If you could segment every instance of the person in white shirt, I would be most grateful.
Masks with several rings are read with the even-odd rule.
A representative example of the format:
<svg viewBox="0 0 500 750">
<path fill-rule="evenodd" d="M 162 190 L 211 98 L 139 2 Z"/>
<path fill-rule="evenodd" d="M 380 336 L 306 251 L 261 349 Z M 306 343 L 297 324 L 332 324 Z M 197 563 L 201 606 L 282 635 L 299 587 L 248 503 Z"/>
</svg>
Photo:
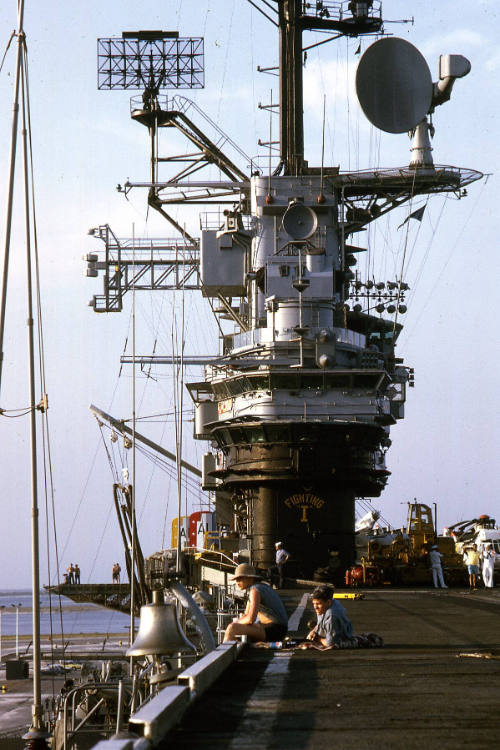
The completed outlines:
<svg viewBox="0 0 500 750">
<path fill-rule="evenodd" d="M 282 542 L 275 542 L 275 564 L 268 569 L 268 576 L 272 583 L 274 583 L 274 573 L 278 571 L 278 588 L 283 588 L 284 584 L 284 567 L 289 559 L 290 555 L 283 547 Z"/>
<path fill-rule="evenodd" d="M 495 552 L 491 544 L 488 544 L 483 551 L 482 555 L 483 559 L 482 570 L 482 574 L 485 587 L 489 588 L 493 588 L 494 584 L 493 580 L 494 574 Z"/>
<path fill-rule="evenodd" d="M 443 588 L 448 588 L 444 581 L 441 562 L 441 558 L 444 556 L 440 553 L 437 545 L 433 545 L 429 555 L 431 566 L 434 587 L 437 588 L 440 586 Z"/>
</svg>

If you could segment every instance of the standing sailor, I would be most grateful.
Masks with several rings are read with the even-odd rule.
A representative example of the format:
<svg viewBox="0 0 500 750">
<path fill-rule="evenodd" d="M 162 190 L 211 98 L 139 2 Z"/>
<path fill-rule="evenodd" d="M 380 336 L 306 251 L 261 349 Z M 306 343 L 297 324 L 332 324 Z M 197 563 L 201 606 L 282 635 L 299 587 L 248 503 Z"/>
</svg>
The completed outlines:
<svg viewBox="0 0 500 750">
<path fill-rule="evenodd" d="M 494 572 L 495 552 L 491 544 L 488 544 L 485 548 L 482 555 L 483 559 L 482 572 L 483 579 L 485 587 L 489 588 L 493 588 L 494 584 Z"/>
<path fill-rule="evenodd" d="M 440 586 L 443 588 L 448 588 L 444 581 L 442 569 L 441 558 L 444 556 L 440 553 L 437 545 L 433 545 L 431 550 L 429 554 L 431 565 L 433 580 L 434 587 L 437 588 Z"/>
<path fill-rule="evenodd" d="M 268 571 L 268 576 L 272 584 L 274 583 L 273 576 L 274 572 L 278 571 L 278 588 L 282 589 L 284 585 L 284 567 L 289 559 L 290 555 L 283 547 L 282 542 L 275 542 L 275 565 L 271 566 Z"/>
</svg>

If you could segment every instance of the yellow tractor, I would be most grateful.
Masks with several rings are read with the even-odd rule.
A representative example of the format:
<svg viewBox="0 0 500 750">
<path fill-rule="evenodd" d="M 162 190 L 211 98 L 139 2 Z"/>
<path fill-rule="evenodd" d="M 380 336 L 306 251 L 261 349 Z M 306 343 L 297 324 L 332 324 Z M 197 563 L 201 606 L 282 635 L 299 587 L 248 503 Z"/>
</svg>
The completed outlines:
<svg viewBox="0 0 500 750">
<path fill-rule="evenodd" d="M 432 511 L 429 506 L 415 501 L 408 504 L 407 526 L 383 536 L 375 534 L 367 543 L 367 555 L 362 557 L 360 566 L 353 566 L 346 574 L 346 583 L 349 579 L 352 583 L 387 582 L 399 585 L 432 584 L 432 577 L 428 555 L 433 545 L 437 543 L 439 551 L 443 554 L 442 562 L 445 578 L 450 585 L 458 585 L 464 582 L 464 566 L 461 556 L 456 552 L 454 541 L 451 537 L 437 536 Z M 366 571 L 370 571 L 369 577 Z"/>
</svg>

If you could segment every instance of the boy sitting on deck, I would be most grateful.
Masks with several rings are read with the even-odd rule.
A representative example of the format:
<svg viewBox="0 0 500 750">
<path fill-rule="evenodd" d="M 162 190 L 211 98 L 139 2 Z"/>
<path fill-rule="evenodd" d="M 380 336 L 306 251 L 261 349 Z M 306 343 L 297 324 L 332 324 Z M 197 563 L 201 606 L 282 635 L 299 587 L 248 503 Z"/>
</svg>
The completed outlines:
<svg viewBox="0 0 500 750">
<path fill-rule="evenodd" d="M 317 624 L 308 634 L 307 639 L 316 645 L 326 647 L 341 647 L 352 646 L 354 638 L 352 624 L 343 606 L 333 598 L 333 589 L 325 584 L 316 588 L 311 595 L 313 607 L 317 617 Z"/>
</svg>

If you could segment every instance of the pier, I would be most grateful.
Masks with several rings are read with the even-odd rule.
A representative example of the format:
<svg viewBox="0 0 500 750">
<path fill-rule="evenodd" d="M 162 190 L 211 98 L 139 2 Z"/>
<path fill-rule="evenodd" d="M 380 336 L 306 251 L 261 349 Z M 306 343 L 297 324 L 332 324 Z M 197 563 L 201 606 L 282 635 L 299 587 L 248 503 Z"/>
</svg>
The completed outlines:
<svg viewBox="0 0 500 750">
<path fill-rule="evenodd" d="M 45 588 L 52 593 L 64 596 L 76 602 L 88 602 L 114 610 L 129 614 L 130 610 L 130 586 L 127 582 L 122 584 L 110 583 L 108 584 L 61 584 L 53 586 L 46 586 Z"/>
</svg>

